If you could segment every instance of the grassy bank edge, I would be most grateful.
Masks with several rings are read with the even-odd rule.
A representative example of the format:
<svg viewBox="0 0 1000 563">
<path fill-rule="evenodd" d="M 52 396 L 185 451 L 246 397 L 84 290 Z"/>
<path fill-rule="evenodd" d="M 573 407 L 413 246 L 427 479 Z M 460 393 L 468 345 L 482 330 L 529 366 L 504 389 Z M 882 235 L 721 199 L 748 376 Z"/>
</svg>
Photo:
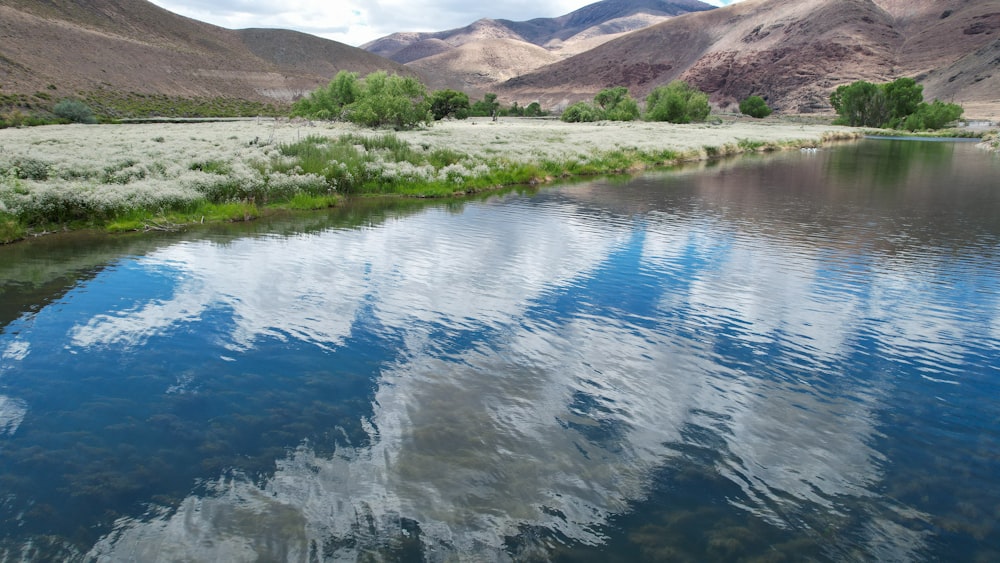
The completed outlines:
<svg viewBox="0 0 1000 563">
<path fill-rule="evenodd" d="M 674 166 L 682 163 L 729 157 L 749 153 L 761 153 L 802 148 L 812 148 L 838 141 L 854 140 L 865 135 L 860 131 L 827 132 L 819 139 L 796 139 L 777 141 L 761 141 L 747 138 L 718 146 L 708 145 L 686 151 L 629 149 L 596 151 L 586 159 L 570 158 L 562 161 L 500 158 L 483 163 L 490 169 L 487 173 L 469 177 L 447 175 L 445 180 L 414 181 L 405 179 L 395 182 L 377 176 L 354 187 L 347 193 L 339 192 L 318 194 L 301 192 L 263 201 L 251 197 L 214 202 L 204 199 L 172 209 L 132 209 L 107 217 L 91 215 L 71 220 L 48 218 L 28 224 L 0 208 L 0 245 L 56 232 L 85 229 L 101 229 L 111 233 L 178 230 L 194 224 L 247 221 L 278 211 L 315 210 L 337 206 L 347 197 L 407 197 L 430 198 L 458 197 L 520 185 L 538 185 L 575 177 L 627 174 Z M 439 164 L 438 172 L 447 169 L 448 164 L 467 159 L 468 155 L 453 153 Z M 300 166 L 303 162 L 293 162 L 290 166 Z"/>
</svg>

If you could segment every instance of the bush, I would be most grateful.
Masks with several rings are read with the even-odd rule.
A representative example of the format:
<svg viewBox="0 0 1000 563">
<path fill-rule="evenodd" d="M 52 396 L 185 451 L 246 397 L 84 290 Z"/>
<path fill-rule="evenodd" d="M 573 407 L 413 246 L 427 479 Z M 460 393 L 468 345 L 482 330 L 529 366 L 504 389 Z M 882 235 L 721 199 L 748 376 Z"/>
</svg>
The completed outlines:
<svg viewBox="0 0 1000 563">
<path fill-rule="evenodd" d="M 959 119 L 964 112 L 963 108 L 956 104 L 942 102 L 938 100 L 934 100 L 931 104 L 924 103 L 920 103 L 914 113 L 906 118 L 902 126 L 909 131 L 941 129 L 950 123 Z"/>
<path fill-rule="evenodd" d="M 561 116 L 561 120 L 565 122 L 592 122 L 604 120 L 617 121 L 631 121 L 637 119 L 640 115 L 638 104 L 629 94 L 626 87 L 614 87 L 602 90 L 594 98 L 594 104 L 582 101 L 574 104 L 565 109 Z"/>
<path fill-rule="evenodd" d="M 686 123 L 704 121 L 710 112 L 707 95 L 683 81 L 676 80 L 667 85 L 655 88 L 646 98 L 646 119 L 650 121 L 664 121 L 674 123 Z"/>
<path fill-rule="evenodd" d="M 581 101 L 567 107 L 561 115 L 560 119 L 565 122 L 573 123 L 580 122 L 593 122 L 603 120 L 603 112 L 598 108 L 587 102 Z"/>
<path fill-rule="evenodd" d="M 741 113 L 757 119 L 766 117 L 772 113 L 772 110 L 768 106 L 762 97 L 753 95 L 740 102 L 739 107 Z"/>
<path fill-rule="evenodd" d="M 57 116 L 71 122 L 82 123 L 96 123 L 97 121 L 90 107 L 80 100 L 70 98 L 66 98 L 59 101 L 53 108 L 53 113 Z"/>
</svg>

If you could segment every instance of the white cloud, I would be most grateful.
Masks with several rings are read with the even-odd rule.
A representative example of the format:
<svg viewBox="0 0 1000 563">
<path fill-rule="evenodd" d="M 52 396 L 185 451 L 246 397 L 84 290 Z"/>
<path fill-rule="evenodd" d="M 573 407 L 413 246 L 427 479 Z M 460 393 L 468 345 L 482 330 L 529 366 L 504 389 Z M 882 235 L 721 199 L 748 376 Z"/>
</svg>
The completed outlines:
<svg viewBox="0 0 1000 563">
<path fill-rule="evenodd" d="M 556 17 L 593 3 L 589 0 L 547 0 L 543 1 L 519 0 L 494 4 L 472 3 L 461 0 L 425 0 L 421 1 L 385 0 L 368 1 L 352 0 L 333 3 L 320 0 L 215 0 L 208 2 L 193 0 L 152 0 L 156 4 L 173 12 L 202 21 L 233 29 L 256 27 L 294 29 L 352 45 L 359 45 L 394 32 L 405 31 L 440 31 L 464 26 L 484 17 L 522 21 L 540 17 Z M 741 0 L 712 0 L 709 4 L 720 6 Z"/>
</svg>

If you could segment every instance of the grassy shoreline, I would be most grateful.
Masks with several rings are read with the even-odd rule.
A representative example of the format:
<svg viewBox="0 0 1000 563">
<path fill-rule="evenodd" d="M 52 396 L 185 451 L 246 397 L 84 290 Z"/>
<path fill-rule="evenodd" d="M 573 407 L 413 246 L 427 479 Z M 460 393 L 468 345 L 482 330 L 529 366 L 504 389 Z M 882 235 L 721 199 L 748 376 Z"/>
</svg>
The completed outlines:
<svg viewBox="0 0 1000 563">
<path fill-rule="evenodd" d="M 111 232 L 176 229 L 191 223 L 250 220 L 276 209 L 317 209 L 336 205 L 346 197 L 385 195 L 416 197 L 449 197 L 522 184 L 541 184 L 568 177 L 625 173 L 738 154 L 819 146 L 832 141 L 860 138 L 861 130 L 825 125 L 811 125 L 771 119 L 758 122 L 734 119 L 712 124 L 677 125 L 647 122 L 568 124 L 552 120 L 508 118 L 495 122 L 488 120 L 445 121 L 425 129 L 395 133 L 363 129 L 347 124 L 261 119 L 215 123 L 68 125 L 0 130 L 0 244 L 54 231 L 97 227 Z"/>
</svg>

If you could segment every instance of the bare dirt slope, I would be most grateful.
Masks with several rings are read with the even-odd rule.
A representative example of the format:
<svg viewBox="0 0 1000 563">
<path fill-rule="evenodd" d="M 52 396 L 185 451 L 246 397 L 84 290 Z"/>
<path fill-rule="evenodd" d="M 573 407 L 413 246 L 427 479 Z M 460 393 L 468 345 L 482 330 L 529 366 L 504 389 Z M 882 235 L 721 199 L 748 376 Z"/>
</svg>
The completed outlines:
<svg viewBox="0 0 1000 563">
<path fill-rule="evenodd" d="M 229 30 L 173 14 L 143 0 L 45 0 L 0 0 L 0 93 L 29 93 L 51 90 L 50 85 L 65 93 L 106 88 L 121 92 L 154 93 L 183 96 L 230 97 L 262 101 L 287 101 L 326 82 L 341 68 L 366 74 L 380 68 L 413 75 L 414 71 L 360 49 L 297 32 L 278 30 Z"/>
<path fill-rule="evenodd" d="M 751 94 L 763 95 L 776 109 L 793 112 L 829 112 L 828 95 L 837 85 L 857 80 L 887 81 L 902 76 L 914 76 L 925 85 L 925 97 L 936 97 L 980 107 L 989 113 L 1000 107 L 1000 75 L 997 54 L 1000 37 L 1000 0 L 797 0 L 748 0 L 725 8 L 683 15 L 606 43 L 591 50 L 508 81 L 497 88 L 504 98 L 540 101 L 549 107 L 591 97 L 602 88 L 624 84 L 640 97 L 656 86 L 680 78 L 694 83 L 711 95 L 712 101 L 725 107 Z"/>
</svg>

